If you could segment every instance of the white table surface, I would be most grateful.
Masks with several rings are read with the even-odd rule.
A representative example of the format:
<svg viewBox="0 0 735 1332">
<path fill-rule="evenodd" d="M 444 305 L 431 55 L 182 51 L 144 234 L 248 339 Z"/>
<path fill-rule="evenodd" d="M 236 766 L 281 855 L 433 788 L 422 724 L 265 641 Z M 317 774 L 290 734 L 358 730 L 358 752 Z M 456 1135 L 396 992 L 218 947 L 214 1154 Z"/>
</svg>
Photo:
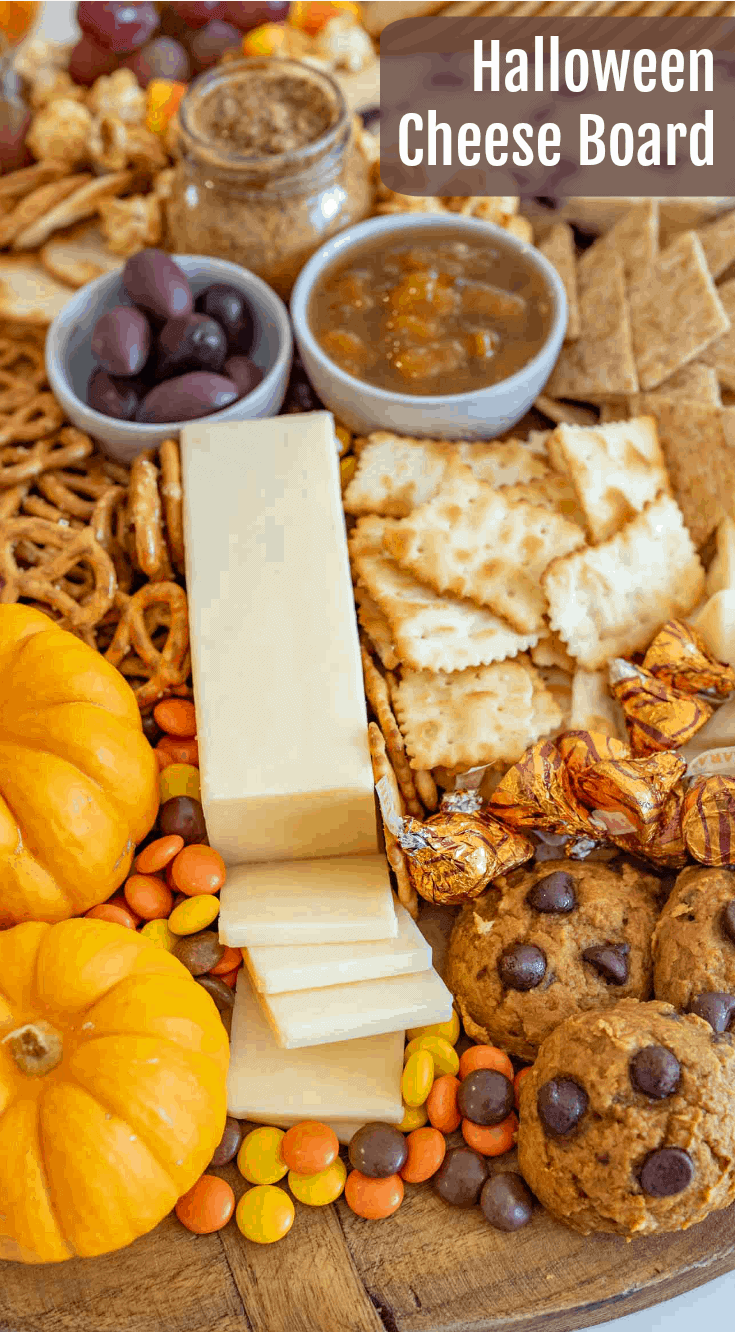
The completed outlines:
<svg viewBox="0 0 735 1332">
<path fill-rule="evenodd" d="M 724 1332 L 732 1328 L 735 1321 L 733 1306 L 735 1302 L 735 1273 L 708 1283 L 689 1293 L 648 1310 L 603 1324 L 607 1332 L 691 1332 L 700 1327 L 708 1332 Z M 37 33 L 53 40 L 69 41 L 78 33 L 73 15 L 75 6 L 68 0 L 51 0 L 43 6 Z"/>
</svg>

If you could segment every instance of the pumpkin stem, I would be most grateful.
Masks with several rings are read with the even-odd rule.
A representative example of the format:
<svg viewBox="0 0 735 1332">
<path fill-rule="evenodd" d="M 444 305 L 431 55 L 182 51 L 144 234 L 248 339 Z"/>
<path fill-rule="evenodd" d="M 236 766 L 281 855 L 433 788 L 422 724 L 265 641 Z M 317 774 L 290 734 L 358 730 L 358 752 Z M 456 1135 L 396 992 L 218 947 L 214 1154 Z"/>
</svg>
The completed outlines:
<svg viewBox="0 0 735 1332">
<path fill-rule="evenodd" d="M 20 1071 L 28 1076 L 42 1076 L 52 1071 L 61 1061 L 63 1053 L 62 1039 L 58 1032 L 46 1021 L 40 1019 L 24 1025 L 9 1033 L 3 1040 L 3 1044 L 7 1044 Z"/>
</svg>

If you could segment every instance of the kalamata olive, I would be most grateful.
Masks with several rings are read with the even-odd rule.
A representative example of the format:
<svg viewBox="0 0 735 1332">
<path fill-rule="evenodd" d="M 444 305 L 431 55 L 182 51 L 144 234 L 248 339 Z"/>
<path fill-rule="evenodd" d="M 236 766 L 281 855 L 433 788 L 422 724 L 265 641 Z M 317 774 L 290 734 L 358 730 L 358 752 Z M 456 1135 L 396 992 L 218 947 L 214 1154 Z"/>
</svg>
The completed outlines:
<svg viewBox="0 0 735 1332">
<path fill-rule="evenodd" d="M 69 75 L 76 84 L 90 88 L 97 78 L 111 74 L 118 66 L 118 59 L 114 52 L 100 45 L 92 37 L 85 33 L 71 51 L 68 68 Z"/>
<path fill-rule="evenodd" d="M 133 420 L 139 403 L 139 396 L 130 380 L 112 378 L 102 367 L 97 367 L 89 378 L 87 392 L 87 402 L 92 409 L 108 416 L 121 420 Z"/>
<path fill-rule="evenodd" d="M 93 331 L 91 343 L 92 354 L 101 366 L 108 374 L 119 377 L 133 376 L 139 374 L 148 359 L 151 343 L 150 325 L 142 311 L 126 306 L 118 305 L 107 311 L 98 319 Z"/>
<path fill-rule="evenodd" d="M 235 49 L 239 51 L 242 43 L 242 35 L 236 27 L 216 18 L 195 33 L 189 43 L 189 50 L 194 67 L 197 72 L 202 72 L 217 64 L 226 51 Z"/>
<path fill-rule="evenodd" d="M 147 88 L 152 79 L 162 79 L 181 82 L 189 82 L 191 67 L 188 54 L 182 43 L 171 37 L 162 35 L 154 38 L 138 51 L 127 57 L 121 62 L 123 66 L 132 70 L 142 88 Z"/>
<path fill-rule="evenodd" d="M 89 2 L 84 1 L 77 5 L 76 18 L 82 30 L 90 35 L 97 43 L 118 55 L 122 55 L 143 46 L 159 27 L 159 20 L 154 3 L 131 3 L 127 0 L 96 0 Z"/>
<path fill-rule="evenodd" d="M 232 356 L 226 361 L 224 367 L 224 373 L 235 383 L 240 397 L 246 396 L 264 379 L 264 371 L 245 356 Z"/>
<path fill-rule="evenodd" d="M 224 408 L 237 400 L 240 395 L 233 381 L 223 376 L 206 371 L 195 371 L 170 379 L 164 380 L 147 394 L 136 413 L 136 420 L 143 423 L 175 423 L 207 416 Z"/>
<path fill-rule="evenodd" d="M 203 0 L 199 3 L 190 3 L 178 0 L 172 0 L 171 5 L 166 5 L 164 9 L 170 9 L 188 27 L 192 29 L 198 29 L 207 25 L 213 19 L 223 17 L 224 4 L 217 0 Z"/>
<path fill-rule="evenodd" d="M 290 6 L 282 0 L 261 0 L 257 2 L 253 0 L 235 0 L 222 5 L 223 14 L 217 16 L 234 25 L 242 32 L 247 32 L 265 23 L 280 23 L 286 20 Z"/>
<path fill-rule="evenodd" d="M 214 318 L 222 326 L 227 336 L 229 349 L 232 354 L 247 355 L 252 347 L 254 332 L 253 320 L 244 295 L 236 288 L 227 284 L 215 283 L 200 293 L 195 302 L 195 310 Z"/>
<path fill-rule="evenodd" d="M 227 339 L 224 331 L 217 321 L 204 314 L 194 314 L 168 321 L 160 332 L 156 345 L 157 371 L 158 378 L 165 379 L 184 374 L 188 371 L 203 370 L 218 372 L 222 370 L 227 353 Z"/>
<path fill-rule="evenodd" d="M 143 250 L 132 256 L 126 263 L 122 277 L 123 288 L 133 304 L 160 323 L 191 314 L 193 307 L 193 297 L 186 275 L 170 256 L 161 250 L 152 248 Z"/>
</svg>

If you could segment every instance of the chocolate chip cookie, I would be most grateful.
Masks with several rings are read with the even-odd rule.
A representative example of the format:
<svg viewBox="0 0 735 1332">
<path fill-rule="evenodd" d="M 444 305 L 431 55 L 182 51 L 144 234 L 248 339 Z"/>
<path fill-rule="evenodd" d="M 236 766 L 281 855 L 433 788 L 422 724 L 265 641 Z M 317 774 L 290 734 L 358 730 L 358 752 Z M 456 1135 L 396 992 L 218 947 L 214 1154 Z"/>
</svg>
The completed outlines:
<svg viewBox="0 0 735 1332">
<path fill-rule="evenodd" d="M 648 998 L 652 989 L 651 935 L 659 910 L 660 880 L 622 859 L 608 863 L 549 860 L 507 875 L 504 888 L 493 887 L 463 909 L 453 926 L 446 966 L 446 979 L 458 1002 L 467 1035 L 479 1041 L 495 1043 L 522 1058 L 533 1059 L 541 1042 L 562 1020 L 582 1010 L 613 1006 L 621 997 Z"/>
<path fill-rule="evenodd" d="M 735 1028 L 735 873 L 725 868 L 689 866 L 681 872 L 654 931 L 653 944 L 655 996 L 680 1009 L 693 1012 L 706 1019 L 718 1034 Z"/>
<path fill-rule="evenodd" d="M 690 1015 L 681 1016 L 668 1004 L 627 999 L 604 1012 L 582 1013 L 566 1020 L 544 1041 L 532 1070 L 520 1085 L 519 1167 L 532 1190 L 551 1214 L 582 1234 L 601 1231 L 631 1236 L 686 1228 L 735 1200 L 735 1051 L 729 1041 L 716 1040 L 704 1020 Z"/>
</svg>

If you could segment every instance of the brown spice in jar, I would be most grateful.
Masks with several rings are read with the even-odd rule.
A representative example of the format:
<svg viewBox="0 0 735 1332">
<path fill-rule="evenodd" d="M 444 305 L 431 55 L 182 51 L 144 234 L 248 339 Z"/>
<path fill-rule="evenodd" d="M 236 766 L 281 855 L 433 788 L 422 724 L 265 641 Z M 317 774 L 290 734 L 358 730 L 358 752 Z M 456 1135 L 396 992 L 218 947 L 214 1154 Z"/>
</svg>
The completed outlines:
<svg viewBox="0 0 735 1332">
<path fill-rule="evenodd" d="M 202 106 L 195 127 L 208 138 L 217 138 L 242 156 L 274 156 L 300 149 L 315 141 L 336 122 L 336 109 L 317 84 L 287 75 L 259 77 L 255 72 L 249 80 L 216 89 Z"/>
</svg>

